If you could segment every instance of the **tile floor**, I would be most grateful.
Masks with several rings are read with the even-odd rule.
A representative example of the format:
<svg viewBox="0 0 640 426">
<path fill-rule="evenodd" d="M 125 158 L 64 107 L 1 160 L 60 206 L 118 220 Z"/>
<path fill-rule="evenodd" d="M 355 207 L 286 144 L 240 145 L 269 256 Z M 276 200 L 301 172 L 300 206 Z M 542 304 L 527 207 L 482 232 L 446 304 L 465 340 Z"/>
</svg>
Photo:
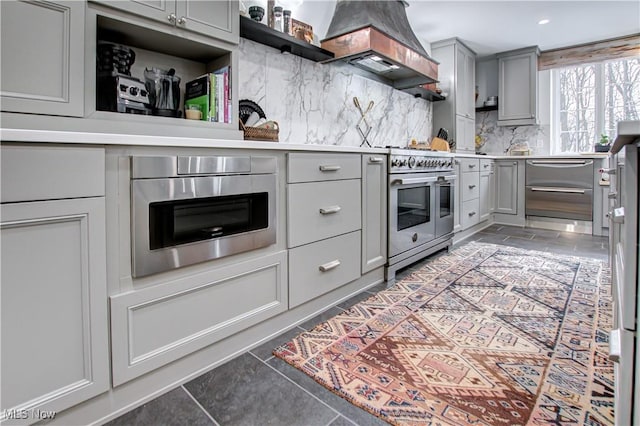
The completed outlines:
<svg viewBox="0 0 640 426">
<path fill-rule="evenodd" d="M 108 426 L 133 425 L 248 425 L 303 425 L 307 426 L 382 425 L 386 423 L 334 394 L 303 373 L 274 357 L 270 352 L 276 347 L 302 332 L 346 309 L 386 287 L 381 284 L 331 308 L 319 315 L 199 377 L 109 422 Z M 606 260 L 608 253 L 608 239 L 604 237 L 508 226 L 493 225 L 462 242 L 477 241 Z M 421 266 L 426 259 L 397 272 L 397 280 Z M 443 255 L 444 251 L 434 255 Z"/>
</svg>

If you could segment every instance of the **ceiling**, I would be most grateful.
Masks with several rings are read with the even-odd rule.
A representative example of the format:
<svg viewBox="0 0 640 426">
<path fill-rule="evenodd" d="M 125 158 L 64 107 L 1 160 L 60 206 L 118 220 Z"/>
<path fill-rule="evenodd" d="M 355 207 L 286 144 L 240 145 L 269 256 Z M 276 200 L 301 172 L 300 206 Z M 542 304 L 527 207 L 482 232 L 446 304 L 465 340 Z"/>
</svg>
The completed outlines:
<svg viewBox="0 0 640 426">
<path fill-rule="evenodd" d="M 457 36 L 481 57 L 504 51 L 535 45 L 539 46 L 542 51 L 640 33 L 640 0 L 618 1 L 461 1 L 408 0 L 407 16 L 414 32 L 426 47 L 432 42 Z M 275 2 L 291 9 L 293 17 L 311 24 L 321 40 L 325 35 L 335 8 L 335 0 L 283 0 Z M 543 26 L 537 23 L 542 19 L 550 19 L 549 23 Z M 250 0 L 246 3 L 259 3 L 260 0 Z"/>
</svg>

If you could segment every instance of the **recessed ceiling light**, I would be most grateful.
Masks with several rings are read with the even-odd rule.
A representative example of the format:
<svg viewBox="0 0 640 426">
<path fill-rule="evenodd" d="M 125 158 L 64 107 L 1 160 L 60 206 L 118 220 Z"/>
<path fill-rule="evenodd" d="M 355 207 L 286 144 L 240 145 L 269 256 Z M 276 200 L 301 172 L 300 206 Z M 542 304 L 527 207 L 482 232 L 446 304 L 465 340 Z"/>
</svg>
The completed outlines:
<svg viewBox="0 0 640 426">
<path fill-rule="evenodd" d="M 543 19 L 538 22 L 539 25 L 544 25 L 550 22 L 550 20 L 548 19 Z"/>
</svg>

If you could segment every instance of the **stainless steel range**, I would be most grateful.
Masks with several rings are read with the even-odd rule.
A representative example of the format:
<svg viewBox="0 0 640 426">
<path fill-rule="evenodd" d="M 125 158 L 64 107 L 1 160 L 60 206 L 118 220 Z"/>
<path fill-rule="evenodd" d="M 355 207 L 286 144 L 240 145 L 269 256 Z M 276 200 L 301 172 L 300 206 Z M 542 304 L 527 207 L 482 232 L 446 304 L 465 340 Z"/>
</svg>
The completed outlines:
<svg viewBox="0 0 640 426">
<path fill-rule="evenodd" d="M 455 182 L 456 178 L 452 156 L 441 152 L 401 149 L 391 149 L 389 163 L 389 191 L 388 232 L 389 256 L 386 271 L 386 281 L 394 281 L 396 271 L 452 244 Z"/>
</svg>

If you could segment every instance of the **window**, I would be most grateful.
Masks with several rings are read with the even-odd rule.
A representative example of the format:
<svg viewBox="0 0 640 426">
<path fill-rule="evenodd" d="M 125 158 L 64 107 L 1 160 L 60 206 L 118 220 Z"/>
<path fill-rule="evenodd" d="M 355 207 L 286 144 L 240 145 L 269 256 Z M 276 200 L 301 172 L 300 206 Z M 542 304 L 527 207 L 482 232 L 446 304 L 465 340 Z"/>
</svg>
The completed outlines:
<svg viewBox="0 0 640 426">
<path fill-rule="evenodd" d="M 617 122 L 623 120 L 638 120 L 640 111 L 640 58 L 625 59 L 554 69 L 552 89 L 553 106 L 552 111 L 553 123 L 552 154 L 587 152 L 593 151 L 593 145 L 600 140 L 601 134 L 607 134 L 611 139 L 615 137 Z"/>
</svg>

